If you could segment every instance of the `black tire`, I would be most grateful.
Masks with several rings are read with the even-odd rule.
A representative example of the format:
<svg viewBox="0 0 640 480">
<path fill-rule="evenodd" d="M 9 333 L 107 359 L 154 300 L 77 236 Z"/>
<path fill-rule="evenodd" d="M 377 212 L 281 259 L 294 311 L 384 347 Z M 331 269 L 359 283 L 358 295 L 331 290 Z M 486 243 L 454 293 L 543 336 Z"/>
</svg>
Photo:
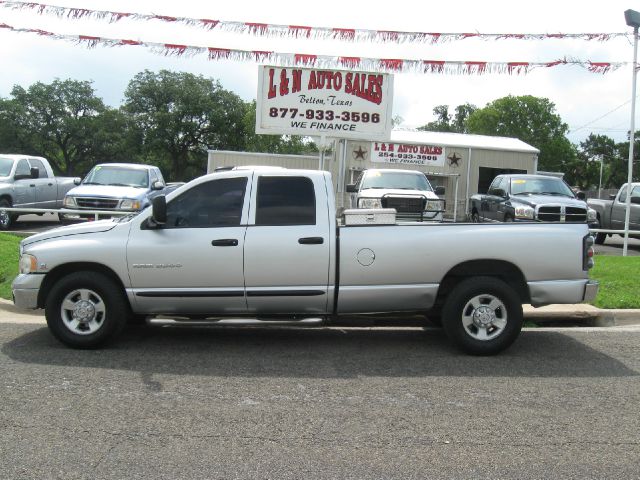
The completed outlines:
<svg viewBox="0 0 640 480">
<path fill-rule="evenodd" d="M 522 302 L 516 292 L 502 280 L 493 277 L 479 276 L 466 279 L 459 283 L 446 298 L 443 310 L 443 327 L 448 337 L 456 347 L 467 353 L 475 355 L 494 355 L 508 348 L 517 338 L 521 330 L 523 322 Z"/>
<path fill-rule="evenodd" d="M 607 235 L 606 233 L 598 232 L 595 237 L 595 244 L 601 245 L 604 244 L 606 239 Z"/>
<path fill-rule="evenodd" d="M 512 216 L 510 215 L 505 215 L 504 220 L 504 222 L 514 222 L 514 220 Z"/>
<path fill-rule="evenodd" d="M 2 209 L 7 208 L 11 208 L 11 203 L 6 199 L 0 199 L 0 230 L 8 230 L 12 225 L 17 217 L 15 214 L 12 214 Z"/>
<path fill-rule="evenodd" d="M 64 344 L 73 348 L 86 349 L 97 348 L 114 339 L 122 330 L 126 323 L 130 310 L 127 300 L 120 286 L 108 277 L 98 272 L 80 271 L 68 275 L 58 280 L 47 296 L 45 307 L 45 315 L 48 326 L 53 335 Z M 83 316 L 84 320 L 78 320 L 77 315 Z"/>
<path fill-rule="evenodd" d="M 474 223 L 480 223 L 480 218 L 478 212 L 475 210 L 474 210 L 471 215 L 471 221 Z"/>
</svg>

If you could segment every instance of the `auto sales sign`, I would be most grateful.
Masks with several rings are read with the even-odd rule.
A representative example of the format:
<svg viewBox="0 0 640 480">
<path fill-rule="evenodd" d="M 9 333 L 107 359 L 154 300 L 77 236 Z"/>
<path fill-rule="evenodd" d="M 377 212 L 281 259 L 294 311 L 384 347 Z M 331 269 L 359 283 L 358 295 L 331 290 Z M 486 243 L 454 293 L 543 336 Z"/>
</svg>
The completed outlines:
<svg viewBox="0 0 640 480">
<path fill-rule="evenodd" d="M 341 138 L 351 138 L 383 141 L 389 139 L 391 124 L 393 77 L 387 74 L 346 71 L 260 66 L 256 120 L 256 133 L 267 134 L 291 134 L 309 136 L 323 136 Z"/>
</svg>

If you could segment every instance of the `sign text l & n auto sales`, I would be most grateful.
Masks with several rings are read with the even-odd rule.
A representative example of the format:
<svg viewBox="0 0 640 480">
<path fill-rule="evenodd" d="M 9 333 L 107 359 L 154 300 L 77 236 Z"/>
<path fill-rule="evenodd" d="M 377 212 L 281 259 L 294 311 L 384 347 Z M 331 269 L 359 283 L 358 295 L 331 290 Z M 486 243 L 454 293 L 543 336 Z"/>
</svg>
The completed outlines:
<svg viewBox="0 0 640 480">
<path fill-rule="evenodd" d="M 437 166 L 442 167 L 445 163 L 444 146 L 428 145 L 405 144 L 397 143 L 373 142 L 371 149 L 371 161 L 375 163 L 390 163 Z"/>
<path fill-rule="evenodd" d="M 360 72 L 263 66 L 259 70 L 259 78 L 256 119 L 256 133 L 269 134 L 290 134 L 310 136 L 324 135 L 328 137 L 365 139 L 383 141 L 389 138 L 391 127 L 393 76 L 386 74 Z"/>
</svg>

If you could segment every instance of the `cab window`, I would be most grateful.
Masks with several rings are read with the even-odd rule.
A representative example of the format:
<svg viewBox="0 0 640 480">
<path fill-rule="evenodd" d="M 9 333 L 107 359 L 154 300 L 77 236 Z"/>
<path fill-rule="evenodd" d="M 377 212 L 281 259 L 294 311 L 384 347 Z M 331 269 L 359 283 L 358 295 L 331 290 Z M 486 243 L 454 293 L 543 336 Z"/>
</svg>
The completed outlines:
<svg viewBox="0 0 640 480">
<path fill-rule="evenodd" d="M 247 182 L 246 177 L 213 180 L 196 186 L 182 194 L 167 204 L 167 221 L 164 228 L 206 228 L 239 226 L 241 222 L 242 212 Z"/>
<path fill-rule="evenodd" d="M 313 183 L 309 177 L 288 177 L 262 177 L 258 178 L 256 216 L 255 224 L 263 226 L 288 225 L 316 225 L 316 214 L 315 193 Z"/>
<path fill-rule="evenodd" d="M 47 172 L 45 167 L 42 161 L 38 159 L 30 159 L 29 161 L 31 165 L 31 167 L 35 167 L 39 169 L 39 174 L 38 178 L 48 178 Z"/>
<path fill-rule="evenodd" d="M 19 179 L 30 178 L 31 176 L 29 163 L 24 159 L 20 159 L 16 167 L 15 176 L 15 178 Z"/>
</svg>

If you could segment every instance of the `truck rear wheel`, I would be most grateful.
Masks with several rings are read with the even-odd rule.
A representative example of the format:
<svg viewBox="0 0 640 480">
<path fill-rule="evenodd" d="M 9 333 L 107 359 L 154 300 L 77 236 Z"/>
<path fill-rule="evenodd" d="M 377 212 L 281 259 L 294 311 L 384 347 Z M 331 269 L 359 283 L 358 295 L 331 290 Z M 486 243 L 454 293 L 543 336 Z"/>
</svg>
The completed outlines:
<svg viewBox="0 0 640 480">
<path fill-rule="evenodd" d="M 448 337 L 456 346 L 465 352 L 475 355 L 492 355 L 501 352 L 513 343 L 521 331 L 523 320 L 522 303 L 516 292 L 503 281 L 493 277 L 480 276 L 466 279 L 459 283 L 448 296 L 443 307 L 443 326 Z"/>
<path fill-rule="evenodd" d="M 45 315 L 48 326 L 53 335 L 64 344 L 73 348 L 86 349 L 99 347 L 111 340 L 120 333 L 126 323 L 129 312 L 128 304 L 120 287 L 112 280 L 103 274 L 96 272 L 83 271 L 70 274 L 58 280 L 49 293 L 45 306 Z"/>
<path fill-rule="evenodd" d="M 606 233 L 598 232 L 595 237 L 595 244 L 601 245 L 604 244 L 606 239 L 607 235 Z"/>
</svg>

